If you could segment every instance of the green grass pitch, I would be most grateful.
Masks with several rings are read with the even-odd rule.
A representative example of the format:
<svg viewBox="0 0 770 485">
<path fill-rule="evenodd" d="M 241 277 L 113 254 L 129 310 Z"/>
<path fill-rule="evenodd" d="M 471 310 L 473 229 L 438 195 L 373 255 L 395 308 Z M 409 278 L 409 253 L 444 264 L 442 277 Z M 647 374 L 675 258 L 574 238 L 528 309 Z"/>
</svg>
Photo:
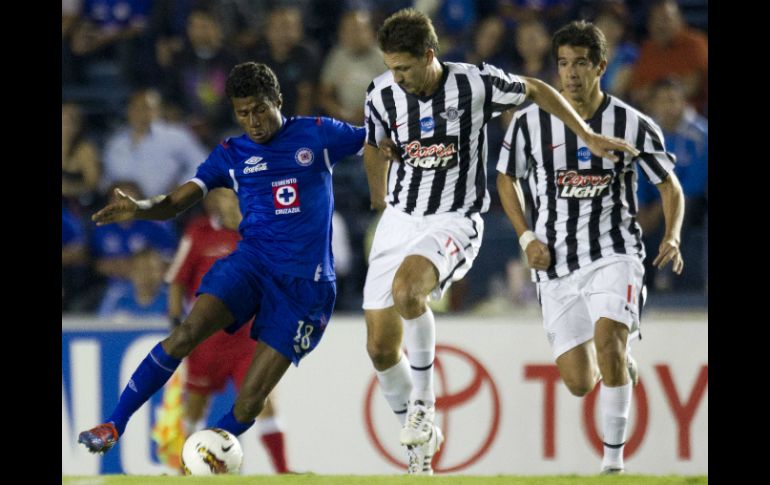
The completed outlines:
<svg viewBox="0 0 770 485">
<path fill-rule="evenodd" d="M 89 477 L 62 477 L 62 485 L 245 485 L 410 485 L 418 484 L 443 485 L 597 485 L 685 485 L 708 484 L 708 476 L 663 476 L 641 475 L 606 476 L 579 476 L 575 475 L 555 476 L 518 476 L 510 475 L 488 476 L 439 476 L 427 477 L 398 475 L 388 476 L 367 476 L 302 474 L 295 475 L 272 476 L 268 475 L 192 477 L 178 476 L 142 476 L 108 475 Z"/>
</svg>

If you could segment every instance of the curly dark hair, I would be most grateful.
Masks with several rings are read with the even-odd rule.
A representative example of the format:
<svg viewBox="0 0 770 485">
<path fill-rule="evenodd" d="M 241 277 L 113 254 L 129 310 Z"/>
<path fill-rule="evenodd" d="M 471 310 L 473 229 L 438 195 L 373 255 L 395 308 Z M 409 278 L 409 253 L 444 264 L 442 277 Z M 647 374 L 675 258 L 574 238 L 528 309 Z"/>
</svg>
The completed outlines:
<svg viewBox="0 0 770 485">
<path fill-rule="evenodd" d="M 584 20 L 580 20 L 571 22 L 558 30 L 553 34 L 551 52 L 554 60 L 558 62 L 558 51 L 559 47 L 566 45 L 574 47 L 585 47 L 589 49 L 588 57 L 593 64 L 597 65 L 603 60 L 607 61 L 607 43 L 606 38 L 602 31 L 592 23 Z"/>
<path fill-rule="evenodd" d="M 379 30 L 377 36 L 380 49 L 385 53 L 406 52 L 416 57 L 421 57 L 431 48 L 438 54 L 439 48 L 439 42 L 431 20 L 427 15 L 413 8 L 409 8 L 400 10 L 387 18 Z"/>
<path fill-rule="evenodd" d="M 253 96 L 259 98 L 266 98 L 277 105 L 281 99 L 280 86 L 277 78 L 275 74 L 267 65 L 254 62 L 246 62 L 237 65 L 230 71 L 226 83 L 226 95 L 230 98 L 243 98 Z"/>
</svg>

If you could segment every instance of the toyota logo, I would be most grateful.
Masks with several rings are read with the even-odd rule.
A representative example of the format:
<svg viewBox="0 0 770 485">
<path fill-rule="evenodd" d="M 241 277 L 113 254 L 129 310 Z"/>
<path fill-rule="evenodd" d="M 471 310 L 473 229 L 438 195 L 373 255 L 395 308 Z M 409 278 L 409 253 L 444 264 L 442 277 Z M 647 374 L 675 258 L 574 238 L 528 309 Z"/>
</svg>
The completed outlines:
<svg viewBox="0 0 770 485">
<path fill-rule="evenodd" d="M 478 360 L 466 351 L 450 345 L 437 345 L 434 363 L 434 386 L 437 398 L 435 423 L 443 430 L 446 440 L 441 449 L 434 457 L 433 466 L 435 473 L 446 473 L 462 470 L 474 464 L 487 452 L 494 441 L 499 428 L 500 412 L 500 402 L 497 388 L 490 374 Z M 364 416 L 367 433 L 379 454 L 387 461 L 403 470 L 406 466 L 404 447 L 400 446 L 398 454 L 393 452 L 394 446 L 385 446 L 380 438 L 381 428 L 392 427 L 397 437 L 398 426 L 390 411 L 386 423 L 375 422 L 373 406 L 386 405 L 380 393 L 375 391 L 378 387 L 376 375 L 373 375 L 366 391 L 364 406 Z M 392 440 L 398 445 L 398 438 L 384 440 L 390 445 Z"/>
</svg>

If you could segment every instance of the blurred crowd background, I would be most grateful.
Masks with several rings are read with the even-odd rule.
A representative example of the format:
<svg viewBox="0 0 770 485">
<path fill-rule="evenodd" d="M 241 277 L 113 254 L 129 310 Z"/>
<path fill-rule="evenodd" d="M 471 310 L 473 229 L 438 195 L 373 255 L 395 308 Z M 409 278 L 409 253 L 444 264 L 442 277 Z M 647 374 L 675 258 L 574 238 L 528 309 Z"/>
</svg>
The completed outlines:
<svg viewBox="0 0 770 485">
<path fill-rule="evenodd" d="M 376 29 L 387 16 L 403 7 L 415 7 L 431 15 L 439 34 L 441 61 L 487 62 L 513 73 L 540 78 L 559 88 L 555 65 L 550 56 L 550 37 L 557 28 L 574 19 L 592 20 L 605 32 L 609 46 L 609 66 L 602 80 L 604 90 L 625 100 L 653 117 L 663 130 L 668 149 L 677 156 L 677 172 L 684 189 L 687 204 L 682 246 L 686 269 L 681 277 L 646 266 L 650 304 L 683 308 L 706 308 L 708 287 L 708 0 L 603 0 L 424 0 L 62 0 L 62 312 L 101 314 L 166 315 L 167 288 L 164 277 L 185 228 L 197 217 L 206 217 L 203 203 L 170 222 L 140 221 L 96 227 L 89 216 L 106 203 L 116 187 L 139 198 L 158 195 L 189 179 L 214 146 L 226 137 L 240 134 L 224 91 L 227 74 L 236 63 L 250 60 L 267 63 L 277 74 L 283 92 L 283 115 L 325 115 L 361 125 L 366 86 L 385 69 L 376 42 Z M 493 194 L 481 252 L 469 274 L 436 307 L 438 311 L 496 313 L 537 305 L 528 269 L 521 263 L 517 237 L 503 213 L 495 190 L 496 162 L 510 112 L 489 124 L 489 191 Z M 337 311 L 359 312 L 369 243 L 378 214 L 371 211 L 362 158 L 354 157 L 340 162 L 335 169 L 334 251 L 338 275 Z M 638 189 L 640 221 L 651 262 L 661 240 L 663 221 L 657 190 L 641 175 Z"/>
</svg>

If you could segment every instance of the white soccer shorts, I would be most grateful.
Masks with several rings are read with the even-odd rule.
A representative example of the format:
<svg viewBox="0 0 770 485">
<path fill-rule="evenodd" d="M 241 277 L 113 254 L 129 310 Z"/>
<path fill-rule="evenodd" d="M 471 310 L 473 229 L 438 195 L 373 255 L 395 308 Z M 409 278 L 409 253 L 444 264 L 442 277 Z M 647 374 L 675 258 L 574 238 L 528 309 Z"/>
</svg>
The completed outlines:
<svg viewBox="0 0 770 485">
<path fill-rule="evenodd" d="M 569 350 L 593 338 L 595 322 L 604 317 L 629 326 L 629 342 L 639 336 L 640 310 L 645 298 L 643 283 L 644 268 L 637 256 L 613 255 L 601 259 L 566 276 L 537 283 L 538 297 L 540 301 L 543 314 L 543 323 L 554 359 Z"/>
<path fill-rule="evenodd" d="M 410 216 L 388 205 L 377 226 L 369 257 L 369 265 L 364 288 L 363 309 L 383 309 L 393 306 L 392 286 L 395 274 L 405 258 L 410 255 L 420 255 L 430 260 L 439 272 L 439 283 L 429 296 L 434 300 L 439 300 L 452 282 L 460 279 L 467 273 L 479 251 L 483 235 L 484 221 L 478 213 L 466 216 L 456 212 L 417 217 Z"/>
</svg>

